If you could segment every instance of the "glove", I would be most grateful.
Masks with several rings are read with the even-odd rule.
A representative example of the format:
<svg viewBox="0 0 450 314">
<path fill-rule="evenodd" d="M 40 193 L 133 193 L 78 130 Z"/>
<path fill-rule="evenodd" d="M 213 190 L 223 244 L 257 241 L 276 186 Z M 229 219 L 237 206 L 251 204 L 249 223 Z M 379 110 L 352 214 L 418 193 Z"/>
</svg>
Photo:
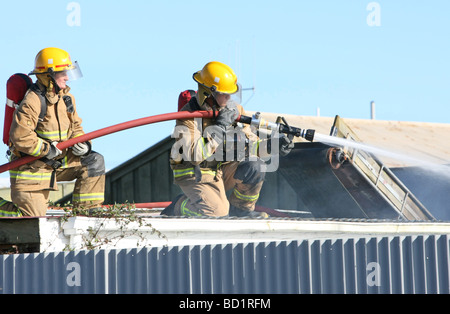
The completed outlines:
<svg viewBox="0 0 450 314">
<path fill-rule="evenodd" d="M 221 110 L 220 110 L 217 118 L 216 119 L 215 124 L 225 131 L 226 131 L 226 128 L 233 124 L 238 117 L 239 117 L 239 113 L 236 107 L 232 108 L 226 107 Z"/>
<path fill-rule="evenodd" d="M 62 154 L 62 151 L 57 148 L 56 145 L 59 143 L 55 141 L 51 143 L 50 146 L 49 152 L 44 156 L 48 159 L 51 160 Z"/>
<path fill-rule="evenodd" d="M 89 153 L 90 149 L 90 144 L 87 142 L 81 142 L 83 143 L 78 143 L 73 146 L 72 149 L 72 153 L 76 156 L 83 156 Z"/>
<path fill-rule="evenodd" d="M 289 154 L 294 147 L 294 144 L 290 138 L 284 134 L 284 136 L 279 138 L 279 151 L 281 156 L 285 156 Z"/>
</svg>

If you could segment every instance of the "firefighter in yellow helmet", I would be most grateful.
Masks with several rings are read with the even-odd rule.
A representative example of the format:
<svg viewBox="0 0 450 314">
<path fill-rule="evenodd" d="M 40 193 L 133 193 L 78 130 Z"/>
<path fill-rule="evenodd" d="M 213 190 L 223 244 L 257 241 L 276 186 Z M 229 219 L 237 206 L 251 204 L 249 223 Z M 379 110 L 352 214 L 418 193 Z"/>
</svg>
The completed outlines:
<svg viewBox="0 0 450 314">
<path fill-rule="evenodd" d="M 103 203 L 104 197 L 105 166 L 103 156 L 91 150 L 91 141 L 76 144 L 72 147 L 61 151 L 57 147 L 58 143 L 83 135 L 82 121 L 77 113 L 75 99 L 67 85 L 68 81 L 82 77 L 81 71 L 77 62 L 73 62 L 67 52 L 58 48 L 45 48 L 38 53 L 35 59 L 35 68 L 29 75 L 36 75 L 38 81 L 31 86 L 15 113 L 11 126 L 10 137 L 10 148 L 12 160 L 28 155 L 40 158 L 10 171 L 11 193 L 12 202 L 17 205 L 24 216 L 45 216 L 48 207 L 49 191 L 58 189 L 57 181 L 76 181 L 73 193 L 73 203 L 75 207 L 88 209 L 97 208 Z"/>
<path fill-rule="evenodd" d="M 208 110 L 217 112 L 217 117 L 210 119 L 191 119 L 177 120 L 174 135 L 176 142 L 172 148 L 170 162 L 174 177 L 174 182 L 184 191 L 161 214 L 172 216 L 209 216 L 268 217 L 265 213 L 255 212 L 255 206 L 265 178 L 264 163 L 259 157 L 259 148 L 261 141 L 251 130 L 248 125 L 244 126 L 237 124 L 235 120 L 245 113 L 239 102 L 240 87 L 237 81 L 237 77 L 230 67 L 220 62 L 213 61 L 205 65 L 202 70 L 194 73 L 193 78 L 198 84 L 198 93 L 180 110 L 185 111 Z M 227 197 L 228 190 L 231 194 Z"/>
</svg>

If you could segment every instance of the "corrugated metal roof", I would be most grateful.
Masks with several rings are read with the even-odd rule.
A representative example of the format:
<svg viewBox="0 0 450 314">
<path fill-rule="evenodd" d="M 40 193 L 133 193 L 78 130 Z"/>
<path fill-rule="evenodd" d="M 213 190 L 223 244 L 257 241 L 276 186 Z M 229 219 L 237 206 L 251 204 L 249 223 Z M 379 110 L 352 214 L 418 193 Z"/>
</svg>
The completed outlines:
<svg viewBox="0 0 450 314">
<path fill-rule="evenodd" d="M 12 255 L 0 255 L 0 293 L 177 293 L 190 294 L 194 293 L 211 294 L 254 293 L 294 294 L 301 293 L 449 293 L 450 280 L 449 273 L 449 237 L 445 235 L 407 236 L 291 241 L 187 246 L 113 250 L 101 250 Z"/>
</svg>

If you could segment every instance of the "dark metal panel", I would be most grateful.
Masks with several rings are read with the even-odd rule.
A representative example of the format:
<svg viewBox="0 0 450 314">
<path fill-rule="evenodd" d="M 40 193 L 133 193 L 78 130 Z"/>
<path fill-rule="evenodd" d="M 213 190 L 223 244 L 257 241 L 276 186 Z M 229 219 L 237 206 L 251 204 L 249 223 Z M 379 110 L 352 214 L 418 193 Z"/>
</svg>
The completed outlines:
<svg viewBox="0 0 450 314">
<path fill-rule="evenodd" d="M 321 261 L 322 273 L 322 292 L 327 294 L 336 293 L 344 293 L 345 289 L 344 282 L 343 255 L 342 240 L 338 240 L 334 241 L 330 240 L 326 240 L 322 245 Z"/>
<path fill-rule="evenodd" d="M 253 288 L 255 284 L 256 280 L 256 275 L 254 270 L 255 268 L 255 255 L 254 244 L 244 244 L 239 247 L 242 251 L 242 259 L 241 263 L 244 270 L 243 273 L 244 278 L 242 284 L 243 287 L 242 290 L 243 293 L 251 293 L 255 290 Z"/>
<path fill-rule="evenodd" d="M 276 291 L 283 294 L 292 293 L 299 293 L 298 285 L 299 287 L 298 278 L 298 271 L 297 267 L 298 261 L 298 254 L 296 254 L 298 247 L 298 243 L 290 242 L 291 243 L 283 242 L 278 243 L 278 249 L 281 250 L 280 254 L 276 254 L 277 258 L 277 262 L 279 266 L 279 274 L 274 274 L 279 278 L 278 283 Z M 292 271 L 295 271 L 295 275 L 294 277 Z"/>
<path fill-rule="evenodd" d="M 415 292 L 414 287 L 414 275 L 413 266 L 412 237 L 405 237 L 402 241 L 401 253 L 402 259 L 402 280 L 403 288 L 402 293 L 411 294 Z"/>
<path fill-rule="evenodd" d="M 5 245 L 16 245 L 19 247 L 25 247 L 27 246 L 31 248 L 39 245 L 40 238 L 39 237 L 39 221 L 37 218 L 21 219 L 10 219 L 6 218 L 2 219 L 0 217 L 0 244 Z M 21 232 L 16 231 L 21 229 Z"/>
<path fill-rule="evenodd" d="M 151 181 L 152 201 L 158 202 L 161 201 L 170 201 L 170 192 L 171 186 L 169 178 L 173 175 L 169 165 L 169 157 L 168 152 L 161 154 L 154 159 L 151 164 Z"/>
<path fill-rule="evenodd" d="M 116 265 L 115 269 L 117 273 L 117 286 L 116 284 L 117 293 L 136 293 L 136 287 L 135 283 L 137 278 L 136 277 L 136 273 L 133 265 L 137 260 L 137 258 L 133 258 L 136 254 L 136 249 L 125 249 L 117 252 L 117 258 Z M 145 273 L 145 269 L 139 271 Z"/>
<path fill-rule="evenodd" d="M 379 266 L 379 276 L 380 286 L 377 286 L 378 290 L 378 293 L 386 294 L 393 293 L 392 288 L 391 273 L 392 271 L 390 267 L 391 257 L 391 253 L 389 244 L 391 239 L 387 238 L 382 238 L 377 241 L 377 257 L 372 261 L 378 262 Z"/>
<path fill-rule="evenodd" d="M 424 245 L 423 236 L 418 236 L 417 238 L 413 239 L 412 244 L 412 255 L 413 263 L 414 293 L 422 294 L 426 293 L 426 287 L 425 258 Z"/>
<path fill-rule="evenodd" d="M 370 238 L 366 243 L 366 249 L 365 247 L 366 255 L 366 265 L 365 263 L 366 270 L 365 274 L 366 278 L 366 283 L 367 293 L 372 294 L 380 293 L 378 284 L 372 284 L 372 282 L 379 278 L 374 277 L 376 273 L 373 273 L 378 269 L 369 266 L 371 265 L 375 266 L 377 265 L 370 264 L 378 261 L 378 244 L 376 238 Z"/>
<path fill-rule="evenodd" d="M 195 294 L 199 294 L 203 293 L 202 284 L 202 274 L 203 266 L 201 254 L 202 251 L 200 246 L 196 246 L 191 249 L 189 270 L 190 274 L 191 282 L 190 288 L 192 293 Z"/>
<path fill-rule="evenodd" d="M 150 163 L 146 163 L 138 168 L 133 172 L 134 176 L 134 185 L 133 185 L 135 193 L 135 199 L 134 197 L 136 203 L 143 203 L 147 202 L 153 198 L 151 186 L 152 179 L 151 172 L 151 167 Z"/>
<path fill-rule="evenodd" d="M 255 283 L 256 293 L 261 294 L 268 293 L 266 289 L 267 287 L 267 269 L 265 268 L 267 251 L 264 246 L 260 245 L 255 245 Z"/>
<path fill-rule="evenodd" d="M 310 265 L 311 285 L 311 293 L 318 294 L 322 292 L 322 274 L 320 264 L 321 250 L 320 241 L 313 241 L 309 246 Z"/>
<path fill-rule="evenodd" d="M 172 177 L 169 165 L 169 157 L 170 149 L 173 143 L 173 139 L 168 137 L 121 165 L 111 170 L 106 174 L 105 193 L 105 203 L 111 204 L 116 202 L 119 203 L 127 201 L 136 202 L 170 201 L 172 197 Z"/>
<path fill-rule="evenodd" d="M 232 291 L 231 293 L 238 293 L 239 291 L 243 291 L 246 284 L 245 275 L 246 275 L 245 266 L 246 264 L 244 258 L 244 244 L 237 244 L 232 251 L 232 276 L 233 280 Z M 245 280 L 239 280 L 243 278 Z"/>
<path fill-rule="evenodd" d="M 299 293 L 308 294 L 312 293 L 312 284 L 311 286 L 312 281 L 310 263 L 310 254 L 309 245 L 308 241 L 304 241 L 300 243 L 295 255 L 297 264 L 298 266 L 295 268 L 298 274 L 299 288 Z"/>
<path fill-rule="evenodd" d="M 356 270 L 355 241 L 354 239 L 349 239 L 343 243 L 343 255 L 344 263 L 343 261 L 344 275 L 344 281 L 345 289 L 346 293 L 351 294 L 356 294 Z"/>
<path fill-rule="evenodd" d="M 424 248 L 425 262 L 426 281 L 427 293 L 432 294 L 436 294 L 438 291 L 437 268 L 436 244 L 435 240 L 435 236 L 430 236 L 424 240 L 425 242 Z"/>
<path fill-rule="evenodd" d="M 105 277 L 108 281 L 104 283 L 107 288 L 107 292 L 111 294 L 116 294 L 118 293 L 117 289 L 117 285 L 116 283 L 118 282 L 117 275 L 117 254 L 107 254 L 107 262 L 104 270 L 105 274 Z"/>
<path fill-rule="evenodd" d="M 390 274 L 391 292 L 398 294 L 403 292 L 403 286 L 402 282 L 403 280 L 402 267 L 401 244 L 401 240 L 399 237 L 395 237 L 390 241 L 389 245 L 390 257 L 389 268 Z"/>
<path fill-rule="evenodd" d="M 450 279 L 449 270 L 450 266 L 449 257 L 449 242 L 446 237 L 438 237 L 436 241 L 437 249 L 436 247 L 437 252 L 438 270 L 437 268 L 438 282 L 439 289 L 438 293 L 445 294 L 450 294 L 450 284 L 449 277 Z"/>
<path fill-rule="evenodd" d="M 200 251 L 198 256 L 201 261 L 200 269 L 201 279 L 202 277 L 201 284 L 201 293 L 211 293 L 213 290 L 213 272 L 212 274 L 213 262 L 212 255 L 213 247 L 208 245 L 199 247 Z"/>
<path fill-rule="evenodd" d="M 119 178 L 120 186 L 118 189 L 119 193 L 119 202 L 135 202 L 134 187 L 134 172 L 130 172 Z"/>
<path fill-rule="evenodd" d="M 367 281 L 366 283 L 367 275 L 367 264 L 368 266 L 366 249 L 367 247 L 367 242 L 365 238 L 360 238 L 362 239 L 357 240 L 355 244 L 355 259 L 356 293 L 359 294 L 367 294 Z"/>
</svg>

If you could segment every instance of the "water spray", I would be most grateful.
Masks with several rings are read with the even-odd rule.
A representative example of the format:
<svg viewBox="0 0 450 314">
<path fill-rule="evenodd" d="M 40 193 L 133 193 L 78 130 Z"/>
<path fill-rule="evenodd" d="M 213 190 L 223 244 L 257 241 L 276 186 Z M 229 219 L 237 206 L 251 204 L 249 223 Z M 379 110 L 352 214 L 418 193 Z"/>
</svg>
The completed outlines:
<svg viewBox="0 0 450 314">
<path fill-rule="evenodd" d="M 362 143 L 347 139 L 334 136 L 327 135 L 316 133 L 315 135 L 315 139 L 320 142 L 343 148 L 344 147 L 350 147 L 356 150 L 360 150 L 365 152 L 370 153 L 376 156 L 382 156 L 399 161 L 413 165 L 425 168 L 429 170 L 439 172 L 442 174 L 449 176 L 450 174 L 450 169 L 448 165 L 442 164 L 438 164 L 434 162 L 425 160 L 412 156 L 404 154 L 397 152 L 389 151 L 385 149 L 378 147 Z M 337 150 L 337 154 L 345 154 L 342 150 Z M 342 155 L 338 155 L 338 159 L 342 160 Z"/>
</svg>

